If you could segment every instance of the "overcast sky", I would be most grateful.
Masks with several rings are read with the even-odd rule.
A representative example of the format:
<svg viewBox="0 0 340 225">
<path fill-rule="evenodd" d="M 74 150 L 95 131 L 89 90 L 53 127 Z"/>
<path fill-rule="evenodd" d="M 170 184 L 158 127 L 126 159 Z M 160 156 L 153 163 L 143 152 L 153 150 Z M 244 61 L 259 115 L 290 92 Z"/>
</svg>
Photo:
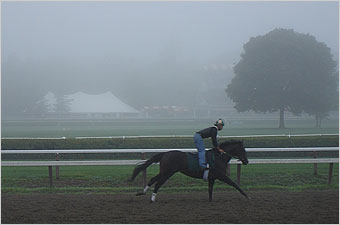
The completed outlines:
<svg viewBox="0 0 340 225">
<path fill-rule="evenodd" d="M 68 86 L 72 91 L 87 90 L 106 91 L 114 82 L 121 93 L 132 80 L 147 82 L 154 80 L 154 85 L 160 85 L 162 79 L 155 79 L 159 74 L 152 75 L 138 72 L 146 68 L 151 68 L 162 65 L 162 61 L 175 60 L 177 64 L 185 64 L 197 69 L 216 64 L 226 66 L 225 82 L 233 76 L 231 67 L 239 59 L 243 45 L 252 37 L 265 34 L 276 28 L 292 29 L 300 33 L 309 33 L 332 49 L 332 54 L 338 54 L 339 32 L 339 2 L 77 2 L 36 2 L 2 2 L 1 24 L 2 52 L 2 61 L 6 63 L 11 59 L 18 60 L 18 68 L 21 63 L 30 63 L 31 73 L 15 76 L 30 76 L 46 86 L 46 91 L 59 85 Z M 7 71 L 2 73 L 2 77 L 14 75 Z M 175 83 L 181 81 L 174 74 Z M 58 83 L 56 77 L 64 81 Z M 80 82 L 71 82 L 75 78 Z M 184 74 L 177 75 L 184 79 Z M 48 87 L 49 82 L 54 85 Z M 192 73 L 188 80 L 193 78 Z"/>
<path fill-rule="evenodd" d="M 157 59 L 166 46 L 170 44 L 177 45 L 179 57 L 189 59 L 193 58 L 204 61 L 221 55 L 230 53 L 233 57 L 237 56 L 243 45 L 250 37 L 264 34 L 275 28 L 291 28 L 299 32 L 312 34 L 320 41 L 324 42 L 334 51 L 338 49 L 338 36 L 339 32 L 338 15 L 338 2 L 2 2 L 2 43 L 4 60 L 11 54 L 24 58 L 30 58 L 38 60 L 53 58 L 67 58 L 73 60 L 94 60 L 112 56 L 117 56 L 140 62 L 152 62 Z"/>
</svg>

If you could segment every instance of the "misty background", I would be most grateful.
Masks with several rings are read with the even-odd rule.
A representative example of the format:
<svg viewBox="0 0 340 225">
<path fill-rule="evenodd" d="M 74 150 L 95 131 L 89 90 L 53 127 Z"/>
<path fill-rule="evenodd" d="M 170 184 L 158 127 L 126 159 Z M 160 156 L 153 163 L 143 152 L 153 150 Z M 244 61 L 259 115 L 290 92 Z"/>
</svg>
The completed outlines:
<svg viewBox="0 0 340 225">
<path fill-rule="evenodd" d="M 234 76 L 233 67 L 240 59 L 244 44 L 252 37 L 265 34 L 276 28 L 292 29 L 300 33 L 308 33 L 316 37 L 317 41 L 323 42 L 330 48 L 335 60 L 338 62 L 339 24 L 339 2 L 2 2 L 1 9 L 2 68 L 1 75 L 2 117 L 24 115 L 49 92 L 62 96 L 82 92 L 89 94 L 100 94 L 109 91 L 127 104 L 139 110 L 154 106 L 173 106 L 194 107 L 203 105 L 208 106 L 224 106 L 232 108 L 233 104 L 226 95 L 225 88 Z"/>
</svg>

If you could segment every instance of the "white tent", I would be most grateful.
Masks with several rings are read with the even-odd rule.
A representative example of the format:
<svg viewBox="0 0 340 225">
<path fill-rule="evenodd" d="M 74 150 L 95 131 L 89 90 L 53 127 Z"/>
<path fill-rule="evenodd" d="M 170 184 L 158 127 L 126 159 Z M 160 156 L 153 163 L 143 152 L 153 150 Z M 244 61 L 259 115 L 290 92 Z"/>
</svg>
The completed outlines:
<svg viewBox="0 0 340 225">
<path fill-rule="evenodd" d="M 46 104 L 48 112 L 55 112 L 55 105 L 57 101 L 56 102 L 56 98 L 54 94 L 50 92 L 49 92 L 44 96 L 44 100 Z"/>
<path fill-rule="evenodd" d="M 139 111 L 130 106 L 123 102 L 115 96 L 109 91 L 101 94 L 92 95 L 81 92 L 77 92 L 73 94 L 69 95 L 65 95 L 65 99 L 69 100 L 70 113 L 139 113 Z M 49 92 L 45 97 L 45 101 L 46 100 L 50 108 L 52 108 L 51 105 L 55 105 L 56 99 L 53 94 Z"/>
</svg>

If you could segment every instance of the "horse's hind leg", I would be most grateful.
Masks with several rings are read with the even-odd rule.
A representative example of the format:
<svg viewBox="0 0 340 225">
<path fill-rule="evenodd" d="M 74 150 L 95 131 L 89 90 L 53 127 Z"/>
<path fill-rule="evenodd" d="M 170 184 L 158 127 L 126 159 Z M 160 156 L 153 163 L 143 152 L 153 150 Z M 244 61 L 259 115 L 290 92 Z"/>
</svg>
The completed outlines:
<svg viewBox="0 0 340 225">
<path fill-rule="evenodd" d="M 155 176 L 156 177 L 151 178 L 148 184 L 146 185 L 148 186 L 145 186 L 143 191 L 137 193 L 136 196 L 145 195 L 149 188 L 159 179 L 160 179 L 161 175 L 162 174 L 159 174 Z"/>
<path fill-rule="evenodd" d="M 160 178 L 155 185 L 155 187 L 151 198 L 151 202 L 155 202 L 156 196 L 159 189 L 165 182 L 167 180 L 176 172 L 171 172 L 173 173 L 163 174 L 164 175 L 160 177 Z"/>
</svg>

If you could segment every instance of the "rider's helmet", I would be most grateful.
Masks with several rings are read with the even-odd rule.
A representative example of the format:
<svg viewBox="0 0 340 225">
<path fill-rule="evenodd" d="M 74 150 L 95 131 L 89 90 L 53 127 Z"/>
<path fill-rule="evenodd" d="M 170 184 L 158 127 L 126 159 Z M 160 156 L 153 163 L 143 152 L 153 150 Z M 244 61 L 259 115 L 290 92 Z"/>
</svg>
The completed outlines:
<svg viewBox="0 0 340 225">
<path fill-rule="evenodd" d="M 217 126 L 218 125 L 222 125 L 223 128 L 224 124 L 224 121 L 222 119 L 218 119 L 215 123 L 214 125 Z"/>
</svg>

